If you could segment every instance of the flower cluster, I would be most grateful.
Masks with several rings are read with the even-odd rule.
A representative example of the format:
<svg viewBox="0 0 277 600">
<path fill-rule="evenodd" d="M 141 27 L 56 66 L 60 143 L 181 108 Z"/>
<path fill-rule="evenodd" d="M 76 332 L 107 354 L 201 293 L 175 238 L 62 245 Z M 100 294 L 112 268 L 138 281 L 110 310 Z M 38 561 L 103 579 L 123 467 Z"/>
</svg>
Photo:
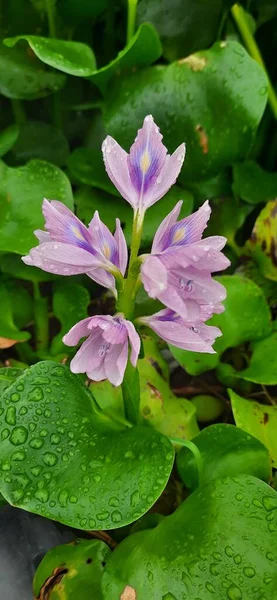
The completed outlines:
<svg viewBox="0 0 277 600">
<path fill-rule="evenodd" d="M 178 221 L 182 204 L 181 200 L 163 221 L 156 232 L 150 254 L 137 257 L 145 211 L 162 197 L 175 182 L 182 166 L 185 154 L 184 143 L 170 156 L 162 142 L 162 137 L 152 117 L 147 116 L 128 155 L 109 135 L 105 140 L 102 147 L 105 165 L 108 175 L 120 193 L 132 205 L 134 212 L 134 225 L 128 276 L 124 279 L 127 268 L 128 256 L 127 246 L 120 223 L 117 218 L 114 236 L 100 219 L 97 210 L 87 228 L 68 208 L 59 202 L 44 200 L 43 207 L 46 231 L 35 231 L 39 244 L 23 259 L 26 264 L 37 266 L 48 272 L 64 275 L 86 274 L 95 281 L 113 292 L 118 301 L 118 313 L 114 316 L 94 316 L 77 323 L 64 338 L 65 345 L 73 346 L 78 344 L 81 338 L 86 338 L 71 363 L 71 370 L 76 373 L 86 372 L 91 379 L 98 381 L 106 378 L 116 386 L 122 383 L 130 349 L 130 361 L 135 367 L 140 351 L 140 338 L 133 323 L 121 308 L 125 293 L 125 305 L 134 303 L 136 294 L 141 283 L 150 297 L 159 299 L 166 308 L 151 316 L 141 317 L 138 322 L 149 327 L 167 342 L 181 348 L 193 351 L 213 353 L 213 342 L 221 334 L 220 329 L 204 324 L 211 316 L 224 310 L 222 303 L 226 296 L 225 288 L 212 278 L 212 273 L 225 269 L 230 263 L 221 251 L 227 241 L 224 237 L 214 236 L 201 239 L 211 213 L 208 201 L 193 214 Z"/>
</svg>

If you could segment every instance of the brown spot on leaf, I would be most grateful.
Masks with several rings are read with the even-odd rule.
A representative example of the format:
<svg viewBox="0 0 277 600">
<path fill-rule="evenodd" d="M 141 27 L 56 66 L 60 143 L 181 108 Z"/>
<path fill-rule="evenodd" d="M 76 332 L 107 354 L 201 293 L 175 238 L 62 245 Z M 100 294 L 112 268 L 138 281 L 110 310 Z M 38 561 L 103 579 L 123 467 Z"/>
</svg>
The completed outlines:
<svg viewBox="0 0 277 600">
<path fill-rule="evenodd" d="M 152 384 L 148 382 L 147 385 L 150 389 L 151 396 L 157 398 L 162 401 L 163 401 L 162 395 L 161 394 L 159 390 Z"/>
<path fill-rule="evenodd" d="M 59 584 L 66 573 L 68 573 L 68 569 L 63 567 L 62 565 L 58 567 L 57 567 L 50 576 L 45 582 L 41 588 L 37 600 L 50 600 L 51 594 L 54 588 Z"/>
<path fill-rule="evenodd" d="M 128 585 L 124 588 L 124 589 L 120 597 L 120 600 L 136 600 L 137 596 L 136 592 L 134 588 Z"/>
<path fill-rule="evenodd" d="M 198 133 L 200 146 L 204 154 L 207 154 L 209 150 L 208 145 L 208 137 L 203 127 L 199 124 L 195 127 L 196 132 Z"/>
<path fill-rule="evenodd" d="M 268 413 L 264 413 L 263 422 L 264 426 L 265 425 L 268 423 L 269 419 L 269 415 Z"/>
<path fill-rule="evenodd" d="M 201 57 L 196 55 L 191 55 L 178 61 L 178 65 L 187 64 L 189 68 L 193 71 L 202 71 L 206 65 L 207 64 L 207 60 L 205 57 Z"/>
</svg>

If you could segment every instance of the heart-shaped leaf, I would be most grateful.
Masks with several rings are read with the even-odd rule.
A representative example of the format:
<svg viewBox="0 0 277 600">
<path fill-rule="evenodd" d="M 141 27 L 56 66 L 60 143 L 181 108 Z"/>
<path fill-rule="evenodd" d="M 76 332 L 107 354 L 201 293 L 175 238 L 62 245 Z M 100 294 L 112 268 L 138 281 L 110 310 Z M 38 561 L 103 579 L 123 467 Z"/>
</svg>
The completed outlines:
<svg viewBox="0 0 277 600">
<path fill-rule="evenodd" d="M 76 76 L 86 77 L 92 74 L 96 67 L 95 57 L 91 48 L 87 45 L 80 42 L 72 41 L 67 41 L 30 35 L 21 35 L 11 38 L 5 38 L 4 43 L 7 47 L 12 47 L 20 40 L 26 40 L 34 53 L 42 62 L 65 73 Z"/>
<path fill-rule="evenodd" d="M 252 344 L 253 352 L 248 368 L 238 372 L 237 377 L 259 384 L 266 385 L 277 385 L 277 333 L 275 330 L 271 335 L 264 339 Z"/>
<path fill-rule="evenodd" d="M 73 198 L 70 183 L 65 174 L 57 167 L 47 162 L 34 160 L 21 167 L 15 168 L 8 167 L 0 160 L 0 251 L 26 254 L 36 243 L 33 231 L 44 226 L 44 220 L 41 209 L 43 197 L 60 200 L 73 210 Z"/>
<path fill-rule="evenodd" d="M 148 66 L 155 62 L 162 55 L 162 46 L 156 29 L 149 23 L 143 23 L 136 32 L 124 49 L 120 51 L 116 58 L 107 65 L 95 72 L 89 79 L 98 87 L 104 95 L 108 92 L 108 86 L 111 78 L 129 72 L 135 68 L 140 68 Z"/>
<path fill-rule="evenodd" d="M 78 539 L 71 543 L 55 547 L 46 554 L 39 565 L 34 578 L 33 586 L 35 597 L 39 600 L 45 599 L 50 600 L 61 599 L 60 591 L 62 587 L 62 594 L 65 599 L 82 598 L 82 600 L 90 600 L 93 598 L 99 600 L 103 598 L 101 591 L 101 579 L 106 561 L 110 553 L 110 549 L 104 542 L 97 540 L 90 540 Z"/>
<path fill-rule="evenodd" d="M 214 348 L 217 354 L 207 354 L 195 353 L 179 349 L 174 346 L 169 346 L 173 355 L 178 361 L 190 374 L 194 375 L 199 374 L 216 367 L 219 363 L 221 354 L 228 348 L 235 347 L 244 342 L 257 340 L 270 334 L 271 330 L 271 314 L 262 291 L 255 283 L 248 279 L 235 275 L 227 275 L 216 278 L 225 286 L 227 293 L 227 297 L 224 303 L 226 309 L 222 314 L 213 316 L 209 324 L 217 326 L 221 330 L 223 335 L 215 341 Z"/>
<path fill-rule="evenodd" d="M 46 160 L 58 166 L 65 165 L 69 154 L 69 148 L 67 140 L 61 131 L 57 127 L 38 121 L 29 121 L 20 127 L 18 139 L 17 140 L 13 147 L 13 155 L 17 161 L 22 163 L 34 158 L 37 159 Z"/>
<path fill-rule="evenodd" d="M 104 118 L 107 132 L 113 136 L 125 149 L 129 148 L 146 114 L 152 113 L 164 136 L 164 141 L 170 152 L 174 151 L 179 144 L 185 141 L 187 145 L 187 156 L 180 177 L 182 181 L 211 177 L 229 165 L 244 158 L 254 138 L 255 132 L 266 106 L 267 92 L 267 83 L 264 71 L 249 55 L 240 44 L 233 42 L 218 42 L 210 49 L 193 55 L 167 66 L 148 67 L 121 79 L 115 93 L 110 95 L 104 110 Z"/>
<path fill-rule="evenodd" d="M 188 489 L 193 490 L 200 485 L 206 485 L 211 480 L 226 476 L 235 476 L 241 474 L 245 474 L 252 475 L 267 482 L 269 481 L 271 474 L 271 463 L 268 450 L 261 442 L 241 429 L 232 425 L 219 423 L 212 425 L 203 429 L 197 436 L 193 438 L 193 442 L 200 451 L 202 459 L 202 469 L 200 474 L 193 454 L 188 448 L 182 447 L 177 456 L 177 465 L 180 476 Z"/>
<path fill-rule="evenodd" d="M 7 48 L 1 42 L 0 47 L 0 93 L 9 98 L 30 100 L 43 97 L 60 90 L 65 83 L 66 78 L 63 74 L 44 70 L 40 61 L 34 56 L 30 56 L 30 54 L 21 48 Z"/>
<path fill-rule="evenodd" d="M 254 161 L 245 161 L 244 163 L 238 164 L 233 167 L 233 189 L 236 195 L 245 201 L 251 204 L 257 204 L 269 201 L 277 198 L 277 173 L 273 173 L 267 172 L 263 169 Z"/>
<path fill-rule="evenodd" d="M 2 412 L 0 429 L 1 443 L 1 470 L 0 491 L 7 501 L 26 510 L 57 520 L 80 529 L 107 529 L 120 527 L 137 519 L 151 507 L 163 491 L 171 471 L 174 455 L 172 444 L 166 437 L 149 427 L 134 427 L 123 429 L 97 410 L 90 393 L 77 376 L 72 374 L 66 366 L 46 361 L 29 368 L 2 396 Z"/>
<path fill-rule="evenodd" d="M 60 322 L 61 326 L 61 331 L 53 338 L 51 346 L 51 354 L 54 356 L 65 351 L 68 351 L 68 347 L 63 344 L 62 338 L 74 324 L 88 316 L 87 310 L 90 300 L 90 296 L 88 291 L 83 285 L 73 283 L 61 281 L 55 288 L 53 296 L 53 312 L 55 316 Z"/>
<path fill-rule="evenodd" d="M 13 345 L 17 342 L 22 342 L 28 340 L 31 336 L 28 331 L 20 331 L 16 325 L 14 321 L 13 311 L 13 307 L 11 302 L 11 298 L 5 284 L 0 282 L 0 304 L 1 308 L 0 315 L 0 348 L 7 348 Z"/>
<path fill-rule="evenodd" d="M 277 281 L 277 209 L 277 199 L 276 199 L 267 203 L 260 213 L 257 219 L 249 241 L 245 247 L 250 251 L 262 274 L 266 277 L 274 281 Z"/>
<path fill-rule="evenodd" d="M 198 489 L 179 507 L 175 513 L 162 520 L 155 528 L 133 534 L 122 542 L 111 555 L 104 571 L 102 589 L 105 600 L 143 600 L 147 598 L 154 600 L 197 600 L 251 600 L 276 600 L 277 578 L 276 568 L 277 552 L 277 493 L 266 484 L 251 476 L 239 476 L 234 478 L 224 477 Z"/>
<path fill-rule="evenodd" d="M 0 132 L 0 157 L 4 156 L 14 145 L 18 137 L 19 133 L 19 128 L 15 123 L 4 130 Z"/>
<path fill-rule="evenodd" d="M 277 421 L 277 405 L 271 406 L 262 405 L 255 401 L 245 399 L 240 396 L 230 389 L 229 394 L 235 421 L 238 427 L 254 436 L 258 439 L 268 448 L 272 461 L 274 467 L 277 468 L 277 439 L 276 435 Z"/>
</svg>

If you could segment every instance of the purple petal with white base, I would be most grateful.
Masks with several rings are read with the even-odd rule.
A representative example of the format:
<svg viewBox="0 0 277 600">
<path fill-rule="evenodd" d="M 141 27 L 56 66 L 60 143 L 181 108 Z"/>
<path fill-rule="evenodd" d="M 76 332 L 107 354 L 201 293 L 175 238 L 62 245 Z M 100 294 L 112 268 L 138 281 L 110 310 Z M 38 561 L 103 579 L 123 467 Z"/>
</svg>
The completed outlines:
<svg viewBox="0 0 277 600">
<path fill-rule="evenodd" d="M 102 148 L 105 166 L 110 179 L 123 197 L 130 203 L 134 210 L 143 215 L 146 209 L 163 197 L 168 190 L 176 181 L 181 169 L 185 155 L 185 144 L 181 144 L 171 156 L 167 154 L 167 150 L 162 141 L 162 136 L 151 115 L 147 115 L 144 120 L 143 127 L 139 131 L 136 139 L 130 150 L 129 155 L 120 147 L 114 139 L 109 136 L 104 140 Z"/>
<path fill-rule="evenodd" d="M 97 316 L 86 318 L 78 323 L 64 336 L 63 340 L 66 345 L 73 346 L 77 344 L 82 337 L 87 337 L 71 362 L 70 367 L 73 373 L 86 373 L 90 379 L 97 381 L 104 379 L 108 379 L 113 385 L 117 386 L 121 384 L 123 379 L 128 359 L 129 344 L 131 348 L 131 354 L 130 359 L 133 365 L 136 366 L 140 349 L 140 338 L 133 325 L 130 321 L 126 320 L 120 315 L 113 316 L 108 315 L 106 316 Z"/>
<path fill-rule="evenodd" d="M 190 323 L 183 319 L 173 311 L 168 309 L 165 309 L 149 317 L 142 317 L 138 320 L 143 324 L 148 326 L 157 334 L 168 343 L 186 350 L 205 353 L 216 353 L 212 347 L 215 340 L 218 336 L 222 335 L 218 327 L 208 326 L 200 322 Z"/>
<path fill-rule="evenodd" d="M 43 200 L 43 212 L 45 219 L 45 227 L 47 231 L 37 230 L 35 234 L 41 244 L 30 250 L 29 254 L 22 259 L 26 264 L 35 266 L 51 273 L 63 275 L 72 275 L 84 273 L 101 285 L 110 288 L 116 295 L 114 275 L 118 269 L 124 275 L 127 264 L 127 246 L 118 218 L 116 222 L 116 229 L 114 237 L 102 222 L 97 210 L 88 228 L 65 206 L 60 202 Z"/>
</svg>

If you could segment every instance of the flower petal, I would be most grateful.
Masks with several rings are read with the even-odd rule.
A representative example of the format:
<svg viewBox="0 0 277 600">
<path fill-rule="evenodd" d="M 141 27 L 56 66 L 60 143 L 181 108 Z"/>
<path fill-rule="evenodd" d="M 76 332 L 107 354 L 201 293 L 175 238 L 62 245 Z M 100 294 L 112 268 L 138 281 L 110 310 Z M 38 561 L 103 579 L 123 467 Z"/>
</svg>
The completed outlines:
<svg viewBox="0 0 277 600">
<path fill-rule="evenodd" d="M 160 253 L 168 247 L 168 235 L 171 228 L 176 222 L 180 213 L 183 201 L 180 200 L 169 214 L 165 218 L 160 225 L 154 237 L 152 247 L 152 254 Z"/>
<path fill-rule="evenodd" d="M 64 205 L 60 202 L 56 201 L 49 201 L 44 199 L 42 207 L 42 211 L 45 218 L 45 227 L 49 233 L 52 240 L 55 241 L 64 243 L 79 247 L 95 255 L 96 253 L 92 245 L 91 237 L 88 230 L 82 222 Z"/>
<path fill-rule="evenodd" d="M 118 251 L 118 262 L 119 262 L 118 266 L 123 276 L 125 276 L 124 275 L 126 271 L 128 259 L 128 250 L 126 241 L 120 222 L 120 221 L 117 217 L 116 222 L 116 229 L 114 234 L 114 238 L 117 245 Z"/>
<path fill-rule="evenodd" d="M 162 170 L 156 180 L 144 195 L 143 205 L 145 209 L 151 206 L 164 196 L 169 189 L 176 181 L 182 167 L 184 161 L 185 155 L 185 145 L 184 143 L 179 146 L 171 156 L 167 156 L 165 164 Z"/>
<path fill-rule="evenodd" d="M 63 275 L 72 275 L 85 273 L 91 269 L 103 266 L 100 260 L 85 250 L 68 244 L 57 242 L 50 242 L 46 243 L 43 243 L 29 251 L 31 252 L 26 257 L 22 257 L 23 262 L 26 264 L 38 267 L 47 272 Z"/>
<path fill-rule="evenodd" d="M 72 327 L 68 332 L 68 333 L 63 336 L 63 343 L 69 346 L 74 346 L 78 344 L 81 338 L 86 336 L 90 334 L 91 332 L 88 326 L 92 318 L 93 317 L 89 317 L 82 320 Z"/>
<path fill-rule="evenodd" d="M 104 362 L 104 366 L 106 377 L 113 385 L 118 386 L 122 383 L 127 363 L 128 355 L 128 344 L 127 340 L 122 344 L 117 344 L 111 347 L 111 351 L 107 353 Z"/>
<path fill-rule="evenodd" d="M 123 198 L 129 202 L 134 209 L 136 209 L 136 194 L 131 182 L 127 161 L 128 154 L 123 149 L 111 136 L 107 136 L 102 145 L 102 149 L 105 167 L 109 177 Z"/>
<path fill-rule="evenodd" d="M 99 353 L 102 341 L 102 337 L 98 330 L 95 332 L 90 334 L 88 338 L 83 342 L 81 346 L 72 360 L 70 364 L 70 368 L 73 373 L 90 373 L 88 372 L 95 368 L 98 368 L 102 361 L 102 357 Z"/>
<path fill-rule="evenodd" d="M 145 289 L 150 297 L 153 298 L 159 297 L 159 295 L 162 291 L 166 290 L 168 281 L 167 273 L 167 269 L 163 264 L 158 257 L 150 255 L 144 260 L 141 269 L 141 275 L 143 284 Z"/>
<path fill-rule="evenodd" d="M 116 242 L 112 234 L 106 225 L 100 219 L 98 211 L 96 210 L 92 219 L 89 225 L 88 230 L 91 236 L 93 248 L 97 248 L 97 252 L 107 261 L 118 267 L 119 265 L 119 261 L 118 250 Z"/>
<path fill-rule="evenodd" d="M 133 366 L 135 367 L 137 363 L 138 358 L 141 344 L 139 335 L 136 330 L 132 322 L 125 320 L 125 325 L 128 332 L 128 335 L 131 347 L 131 351 L 130 360 Z"/>
<path fill-rule="evenodd" d="M 191 215 L 179 221 L 173 225 L 169 234 L 168 246 L 180 246 L 180 244 L 190 244 L 194 242 L 200 241 L 204 230 L 206 227 L 211 213 L 211 209 L 207 200 L 198 210 Z"/>
</svg>

